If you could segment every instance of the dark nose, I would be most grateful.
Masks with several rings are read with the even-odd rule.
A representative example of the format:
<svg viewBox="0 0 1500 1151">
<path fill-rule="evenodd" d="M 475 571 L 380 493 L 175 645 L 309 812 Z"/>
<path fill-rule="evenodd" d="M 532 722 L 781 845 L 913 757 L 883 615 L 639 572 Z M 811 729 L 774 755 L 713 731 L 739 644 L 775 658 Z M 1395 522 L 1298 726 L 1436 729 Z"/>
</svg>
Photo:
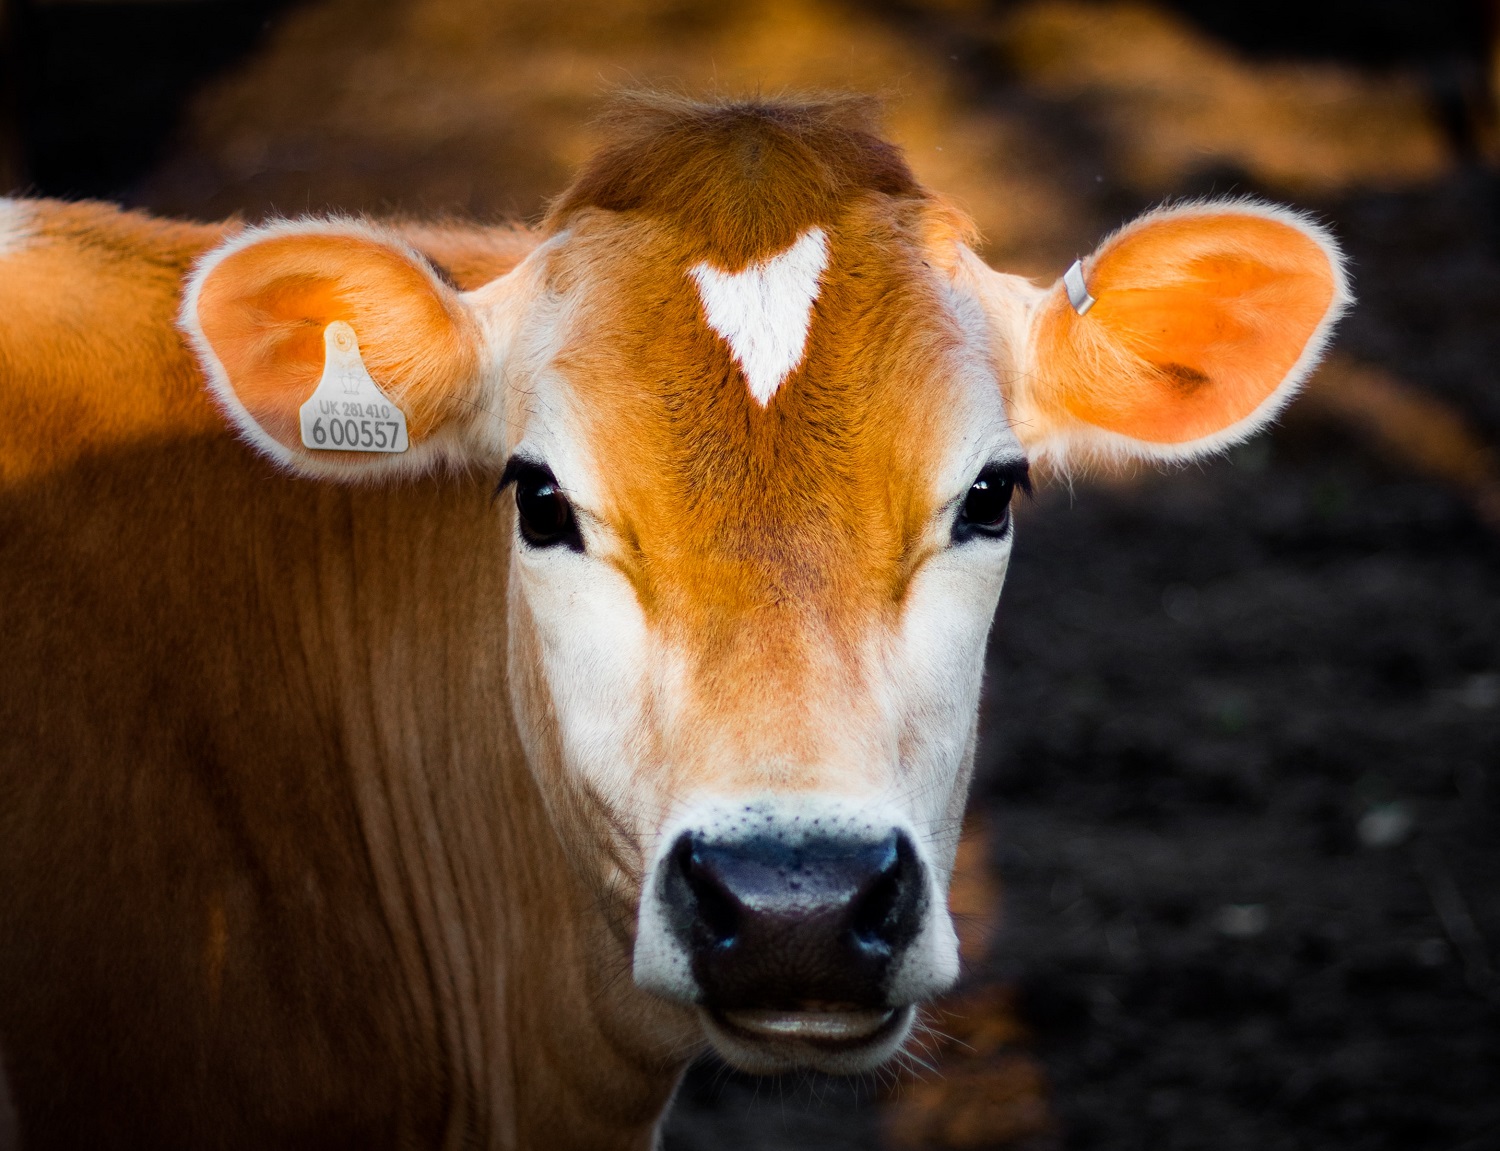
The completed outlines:
<svg viewBox="0 0 1500 1151">
<path fill-rule="evenodd" d="M 769 836 L 732 843 L 711 843 L 688 831 L 677 840 L 666 862 L 663 894 L 672 926 L 691 957 L 693 972 L 705 1004 L 724 1009 L 872 1008 L 886 1006 L 886 986 L 893 963 L 918 933 L 926 901 L 923 867 L 908 836 L 894 830 L 876 842 L 827 837 L 790 844 Z"/>
</svg>

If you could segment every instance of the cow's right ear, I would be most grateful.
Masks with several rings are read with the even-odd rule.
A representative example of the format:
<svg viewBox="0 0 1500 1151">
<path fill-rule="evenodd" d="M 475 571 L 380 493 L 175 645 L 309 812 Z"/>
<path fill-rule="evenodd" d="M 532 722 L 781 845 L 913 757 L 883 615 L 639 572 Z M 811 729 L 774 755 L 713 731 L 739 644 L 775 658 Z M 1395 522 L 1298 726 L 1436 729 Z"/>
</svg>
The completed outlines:
<svg viewBox="0 0 1500 1151">
<path fill-rule="evenodd" d="M 188 280 L 179 322 L 194 346 L 215 397 L 246 440 L 276 462 L 303 474 L 350 480 L 426 472 L 446 460 L 460 462 L 470 454 L 468 431 L 476 418 L 491 418 L 480 395 L 485 354 L 480 325 L 461 296 L 438 277 L 431 265 L 398 237 L 357 221 L 287 221 L 243 232 L 203 257 Z"/>
</svg>

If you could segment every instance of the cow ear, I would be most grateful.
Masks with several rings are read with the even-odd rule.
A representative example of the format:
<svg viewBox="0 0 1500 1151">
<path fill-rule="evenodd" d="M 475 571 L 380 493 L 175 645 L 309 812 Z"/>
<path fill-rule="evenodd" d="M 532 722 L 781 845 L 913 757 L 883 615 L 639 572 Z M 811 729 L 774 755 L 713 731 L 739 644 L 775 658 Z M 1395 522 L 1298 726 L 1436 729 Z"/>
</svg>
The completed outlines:
<svg viewBox="0 0 1500 1151">
<path fill-rule="evenodd" d="M 397 237 L 356 221 L 290 221 L 245 231 L 202 258 L 187 285 L 179 323 L 192 341 L 216 399 L 249 443 L 280 464 L 304 474 L 352 480 L 429 470 L 446 459 L 460 463 L 469 452 L 467 430 L 479 412 L 483 349 L 480 327 L 464 299 L 438 277 L 431 265 Z"/>
<path fill-rule="evenodd" d="M 1341 255 L 1327 232 L 1289 210 L 1244 201 L 1180 206 L 1151 213 L 1113 235 L 1040 298 L 1031 315 L 1025 362 L 1009 395 L 1016 432 L 1032 454 L 1064 464 L 1120 455 L 1159 459 L 1185 459 L 1222 449 L 1252 434 L 1270 421 L 1314 369 L 1337 319 L 1350 301 Z"/>
</svg>

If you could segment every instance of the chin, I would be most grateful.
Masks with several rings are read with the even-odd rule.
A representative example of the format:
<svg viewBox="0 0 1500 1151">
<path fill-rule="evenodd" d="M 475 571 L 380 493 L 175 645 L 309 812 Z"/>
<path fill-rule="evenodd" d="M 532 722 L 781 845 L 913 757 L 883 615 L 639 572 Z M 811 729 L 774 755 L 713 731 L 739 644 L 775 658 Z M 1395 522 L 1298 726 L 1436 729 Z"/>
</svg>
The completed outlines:
<svg viewBox="0 0 1500 1151">
<path fill-rule="evenodd" d="M 805 1068 L 832 1074 L 851 1075 L 875 1070 L 897 1052 L 910 1032 L 915 1013 L 914 1006 L 889 1009 L 838 1011 L 727 1010 L 699 1007 L 699 1017 L 705 1033 L 716 1053 L 734 1068 L 754 1074 L 772 1075 Z"/>
</svg>

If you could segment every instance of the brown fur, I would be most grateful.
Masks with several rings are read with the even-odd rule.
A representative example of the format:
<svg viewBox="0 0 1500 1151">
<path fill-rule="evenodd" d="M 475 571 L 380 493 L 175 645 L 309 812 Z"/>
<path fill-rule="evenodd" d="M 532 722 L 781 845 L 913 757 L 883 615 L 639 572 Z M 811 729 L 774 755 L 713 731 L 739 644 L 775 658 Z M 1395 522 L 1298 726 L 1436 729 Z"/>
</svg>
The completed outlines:
<svg viewBox="0 0 1500 1151">
<path fill-rule="evenodd" d="M 851 732 L 869 702 L 857 646 L 870 627 L 897 627 L 908 579 L 934 544 L 926 535 L 937 505 L 950 495 L 930 487 L 939 454 L 956 434 L 954 365 L 963 337 L 941 309 L 936 273 L 923 263 L 943 210 L 922 199 L 863 193 L 823 220 L 831 253 L 814 311 L 805 359 L 763 411 L 751 396 L 726 344 L 704 323 L 696 288 L 684 272 L 696 248 L 673 215 L 578 213 L 569 245 L 555 259 L 556 276 L 598 285 L 579 327 L 590 336 L 568 345 L 560 364 L 577 394 L 585 438 L 601 451 L 607 505 L 597 510 L 629 545 L 607 556 L 630 580 L 651 622 L 673 643 L 695 655 L 696 718 L 677 717 L 662 739 L 684 743 L 666 756 L 702 775 L 769 762 L 831 763 L 822 716 L 847 713 Z M 772 730 L 762 721 L 771 700 L 780 720 Z M 698 740 L 716 745 L 715 755 L 688 750 Z"/>
<path fill-rule="evenodd" d="M 669 220 L 694 250 L 694 259 L 713 257 L 726 271 L 736 271 L 759 257 L 782 250 L 810 226 L 832 224 L 853 198 L 868 191 L 895 198 L 926 198 L 897 148 L 876 134 L 874 102 L 866 98 L 836 97 L 800 102 L 755 100 L 705 104 L 663 94 L 638 94 L 621 97 L 599 123 L 601 136 L 607 141 L 554 204 L 543 226 L 551 233 L 560 230 L 587 207 Z"/>
<path fill-rule="evenodd" d="M 625 99 L 603 122 L 608 142 L 555 204 L 545 227 L 572 233 L 552 269 L 559 282 L 595 284 L 582 338 L 564 351 L 562 365 L 578 392 L 589 441 L 609 447 L 607 519 L 630 546 L 610 558 L 631 581 L 650 620 L 698 657 L 703 720 L 715 734 L 680 723 L 672 738 L 721 742 L 729 707 L 737 705 L 760 748 L 721 746 L 719 757 L 741 754 L 747 763 L 778 759 L 758 718 L 773 696 L 783 721 L 774 735 L 794 762 L 826 762 L 829 749 L 810 746 L 819 713 L 859 711 L 867 698 L 854 667 L 856 638 L 874 619 L 895 625 L 907 580 L 928 549 L 922 534 L 942 494 L 927 489 L 936 450 L 951 440 L 950 375 L 962 338 L 938 304 L 939 282 L 930 264 L 968 234 L 968 221 L 916 184 L 898 150 L 875 135 L 873 103 L 851 98 L 802 103 L 750 101 L 705 105 L 652 94 Z M 701 301 L 685 270 L 702 259 L 729 271 L 784 249 L 814 225 L 825 229 L 830 249 L 802 362 L 763 412 L 752 398 L 726 344 L 704 323 Z M 682 754 L 702 772 L 721 765 Z"/>
<path fill-rule="evenodd" d="M 21 248 L 0 254 L 0 655 L 0 1044 L 26 1147 L 643 1147 L 700 1032 L 690 1010 L 646 997 L 628 974 L 640 858 L 602 797 L 567 785 L 525 598 L 507 592 L 513 526 L 489 497 L 495 474 L 343 488 L 278 474 L 231 434 L 173 326 L 181 276 L 230 226 L 171 225 L 97 206 L 41 204 Z M 638 733 L 668 794 L 690 772 L 735 786 L 894 788 L 871 647 L 894 635 L 914 573 L 946 540 L 936 476 L 966 417 L 962 360 L 992 354 L 997 377 L 1013 381 L 1008 332 L 984 348 L 940 302 L 958 274 L 973 276 L 962 217 L 920 189 L 858 103 L 689 105 L 653 96 L 609 121 L 610 142 L 551 211 L 544 233 L 569 237 L 527 266 L 550 295 L 579 301 L 557 363 L 580 439 L 601 463 L 597 515 L 611 529 L 600 555 L 631 582 L 651 628 L 688 661 L 686 705 Z M 1254 257 L 1295 227 L 1165 218 L 1121 235 L 1093 268 L 1100 301 L 1087 324 L 1055 292 L 1041 304 L 1055 356 L 1027 376 L 1038 427 L 1111 426 L 1116 408 L 1168 443 L 1215 430 L 1284 378 L 1259 369 L 1296 359 L 1333 289 L 1317 278 L 1317 244 L 1283 244 L 1290 280 Z M 317 373 L 316 336 L 333 317 L 356 321 L 373 376 L 414 406 L 412 445 L 476 415 L 468 393 L 482 384 L 477 323 L 453 289 L 485 283 L 524 257 L 541 236 L 446 225 L 389 230 L 328 223 L 280 231 L 206 266 L 196 319 L 233 392 L 303 465 L 293 417 Z M 815 224 L 830 244 L 804 357 L 767 408 L 757 406 L 723 341 L 707 325 L 687 268 L 705 259 L 730 272 L 782 249 Z M 1087 377 L 1089 364 L 1124 361 L 1175 365 L 1206 377 L 1185 402 L 1143 369 Z M 1166 337 L 1140 281 L 1162 265 L 1172 274 Z M 1229 317 L 1264 354 L 1253 363 L 1217 338 Z M 966 758 L 943 801 L 956 835 Z M 517 729 L 537 716 L 542 731 L 523 758 Z M 527 395 L 506 394 L 514 423 L 525 425 Z"/>
<path fill-rule="evenodd" d="M 99 206 L 37 204 L 37 233 L 0 276 L 0 390 L 5 400 L 0 536 L 4 678 L 0 696 L 0 1041 L 25 1147 L 258 1148 L 477 1145 L 643 1147 L 676 1074 L 671 1042 L 644 1026 L 617 942 L 598 938 L 590 895 L 574 881 L 520 758 L 502 699 L 504 585 L 509 525 L 488 498 L 493 478 L 350 490 L 276 475 L 228 431 L 172 325 L 181 275 L 223 229 L 160 223 Z M 489 234 L 475 231 L 473 260 L 504 271 Z"/>
</svg>

